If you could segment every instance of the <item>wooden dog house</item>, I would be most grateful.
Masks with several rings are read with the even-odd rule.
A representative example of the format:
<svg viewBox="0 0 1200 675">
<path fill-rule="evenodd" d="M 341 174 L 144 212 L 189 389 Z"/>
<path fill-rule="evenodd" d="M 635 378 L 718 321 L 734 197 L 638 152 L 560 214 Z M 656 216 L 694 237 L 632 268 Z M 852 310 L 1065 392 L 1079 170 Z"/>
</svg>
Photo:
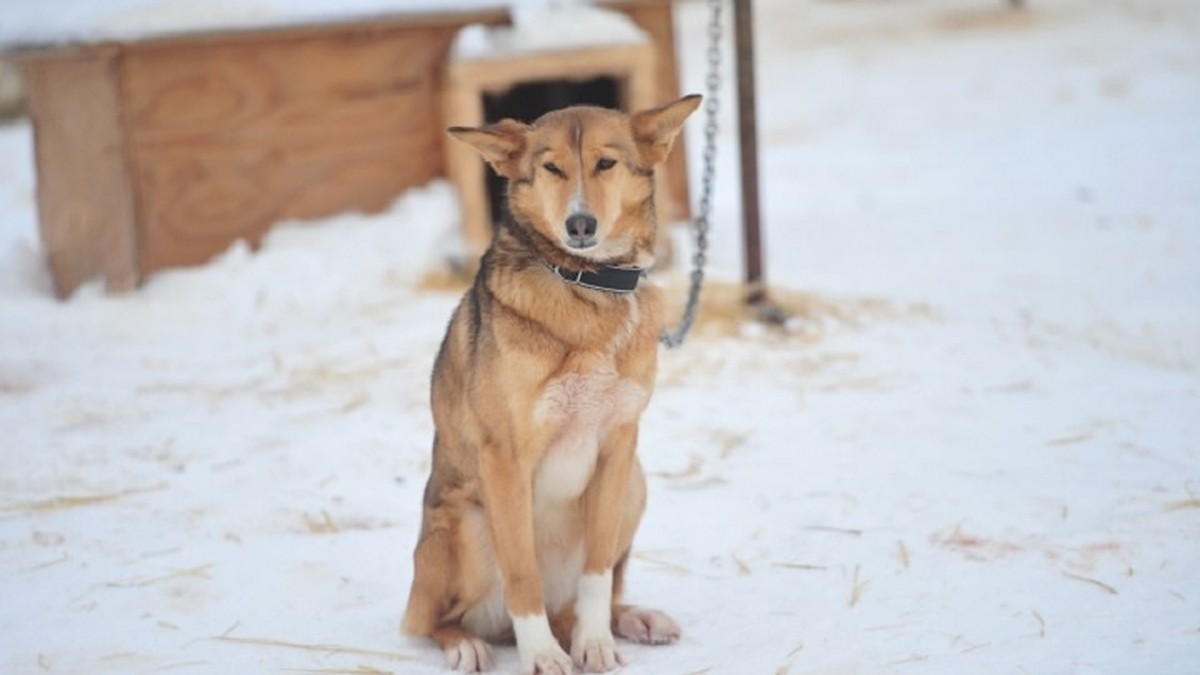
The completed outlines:
<svg viewBox="0 0 1200 675">
<path fill-rule="evenodd" d="M 551 52 L 506 62 L 501 72 L 477 63 L 449 68 L 446 55 L 457 32 L 469 23 L 502 24 L 511 20 L 505 9 L 397 16 L 339 24 L 223 32 L 136 40 L 31 52 L 23 59 L 30 113 L 35 128 L 40 228 L 59 295 L 68 295 L 82 282 L 101 275 L 110 291 L 129 290 L 155 270 L 204 262 L 239 238 L 256 246 L 271 225 L 282 220 L 319 218 L 347 210 L 381 211 L 405 190 L 449 173 L 463 197 L 465 233 L 472 248 L 481 249 L 490 236 L 480 161 L 447 151 L 444 129 L 450 123 L 484 118 L 481 97 L 525 81 L 609 77 L 620 84 L 620 105 L 639 108 L 679 96 L 671 0 L 638 0 L 601 3 L 628 15 L 650 37 L 650 45 L 619 47 L 584 54 Z M 677 150 L 663 172 L 664 210 L 674 218 L 689 213 L 684 153 Z"/>
</svg>

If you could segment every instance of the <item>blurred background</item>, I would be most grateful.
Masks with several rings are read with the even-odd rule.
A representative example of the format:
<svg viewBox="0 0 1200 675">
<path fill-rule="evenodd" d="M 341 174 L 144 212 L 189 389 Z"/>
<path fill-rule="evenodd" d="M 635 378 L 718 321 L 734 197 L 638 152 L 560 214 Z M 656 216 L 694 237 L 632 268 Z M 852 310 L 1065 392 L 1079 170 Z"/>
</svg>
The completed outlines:
<svg viewBox="0 0 1200 675">
<path fill-rule="evenodd" d="M 650 480 L 650 507 L 636 543 L 627 589 L 631 601 L 665 609 L 683 625 L 684 640 L 664 650 L 625 645 L 626 673 L 1193 673 L 1200 653 L 1200 163 L 1200 3 L 1179 0 L 753 0 L 762 259 L 769 297 L 789 318 L 765 324 L 743 307 L 745 264 L 731 1 L 529 2 L 390 0 L 208 3 L 50 0 L 0 5 L 0 501 L 0 670 L 7 673 L 442 672 L 434 646 L 398 635 L 432 434 L 426 389 L 434 355 L 474 257 L 488 241 L 498 186 L 443 141 L 445 125 L 526 116 L 579 100 L 635 108 L 706 90 L 715 7 L 718 64 L 713 195 L 707 278 L 698 326 L 682 349 L 663 351 L 658 389 L 643 420 L 640 455 Z M 678 309 L 684 299 L 707 142 L 701 110 L 659 179 L 665 265 L 653 275 Z M 516 670 L 515 652 L 499 650 L 500 672 Z"/>
</svg>

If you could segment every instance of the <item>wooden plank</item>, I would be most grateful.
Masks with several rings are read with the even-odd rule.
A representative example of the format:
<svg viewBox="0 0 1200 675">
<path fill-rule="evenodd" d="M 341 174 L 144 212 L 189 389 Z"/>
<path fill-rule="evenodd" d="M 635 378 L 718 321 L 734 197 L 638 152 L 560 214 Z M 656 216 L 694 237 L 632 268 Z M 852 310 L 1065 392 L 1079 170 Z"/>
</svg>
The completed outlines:
<svg viewBox="0 0 1200 675">
<path fill-rule="evenodd" d="M 428 135 L 395 139 L 360 138 L 353 142 L 301 146 L 228 144 L 168 145 L 139 150 L 138 176 L 144 226 L 140 251 L 144 268 L 148 271 L 179 265 L 199 264 L 225 249 L 234 239 L 246 239 L 255 247 L 272 224 L 285 220 L 320 218 L 350 210 L 372 213 L 383 210 L 406 188 L 424 184 L 439 173 L 429 158 L 437 154 Z"/>
<path fill-rule="evenodd" d="M 338 32 L 306 38 L 234 44 L 223 48 L 185 44 L 176 49 L 130 50 L 124 69 L 142 222 L 140 253 L 146 272 L 173 265 L 201 263 L 239 237 L 256 244 L 272 223 L 291 218 L 313 219 L 347 210 L 380 211 L 406 189 L 426 183 L 442 173 L 442 128 L 436 94 L 436 74 L 454 33 L 450 30 L 396 30 L 366 34 Z"/>
<path fill-rule="evenodd" d="M 67 296 L 83 282 L 100 274 L 111 292 L 133 289 L 140 279 L 136 256 L 135 211 L 120 120 L 117 64 L 120 52 L 111 47 L 56 52 L 28 58 L 23 63 L 31 119 L 34 123 L 39 225 L 59 297 Z"/>
<path fill-rule="evenodd" d="M 625 13 L 650 36 L 655 52 L 655 69 L 657 80 L 657 103 L 665 103 L 675 99 L 682 94 L 675 52 L 676 48 L 672 4 L 669 0 L 655 1 L 642 0 L 638 2 L 613 2 L 611 8 Z M 666 217 L 670 220 L 685 220 L 691 218 L 690 199 L 688 185 L 686 145 L 681 135 L 662 171 L 666 200 Z"/>
<path fill-rule="evenodd" d="M 492 93 L 504 91 L 521 82 L 568 79 L 585 80 L 603 76 L 628 76 L 653 59 L 653 48 L 645 43 L 582 48 L 542 53 L 530 53 L 501 58 L 465 59 L 452 62 L 447 67 L 447 81 L 450 86 L 457 86 L 461 82 L 481 92 Z"/>
<path fill-rule="evenodd" d="M 456 187 L 461 211 L 461 220 L 469 256 L 473 258 L 482 254 L 489 244 L 493 235 L 492 216 L 487 196 L 485 172 L 489 171 L 475 151 L 464 143 L 449 141 L 443 146 L 446 178 Z M 479 127 L 485 123 L 483 101 L 479 90 L 459 82 L 458 86 L 445 86 L 442 95 L 442 122 L 447 128 L 453 126 Z"/>
<path fill-rule="evenodd" d="M 130 48 L 124 64 L 128 118 L 136 139 L 143 143 L 180 140 L 196 133 L 208 138 L 255 141 L 270 137 L 320 137 L 392 131 L 394 125 L 381 114 L 398 98 L 430 93 L 431 77 L 438 70 L 440 53 L 452 39 L 448 33 L 398 31 L 365 37 L 338 33 L 297 41 L 234 44 L 220 48 L 181 47 L 175 50 Z"/>
</svg>

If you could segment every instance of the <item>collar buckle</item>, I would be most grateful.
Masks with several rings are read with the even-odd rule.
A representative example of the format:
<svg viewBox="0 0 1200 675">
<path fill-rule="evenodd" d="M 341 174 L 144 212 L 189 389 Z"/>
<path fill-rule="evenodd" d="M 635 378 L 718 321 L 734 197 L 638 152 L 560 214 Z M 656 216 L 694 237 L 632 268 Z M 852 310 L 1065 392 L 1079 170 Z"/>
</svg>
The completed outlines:
<svg viewBox="0 0 1200 675">
<path fill-rule="evenodd" d="M 604 266 L 598 272 L 589 272 L 585 270 L 567 270 L 559 265 L 553 265 L 542 263 L 564 281 L 590 289 L 620 294 L 627 294 L 635 291 L 639 281 L 644 272 L 643 268 L 633 267 Z"/>
</svg>

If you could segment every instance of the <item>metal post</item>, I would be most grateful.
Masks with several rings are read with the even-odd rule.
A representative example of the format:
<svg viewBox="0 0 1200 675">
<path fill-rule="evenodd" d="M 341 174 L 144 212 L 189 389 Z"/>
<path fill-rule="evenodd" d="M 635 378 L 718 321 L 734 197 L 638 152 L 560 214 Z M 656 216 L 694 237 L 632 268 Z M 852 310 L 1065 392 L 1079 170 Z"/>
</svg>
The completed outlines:
<svg viewBox="0 0 1200 675">
<path fill-rule="evenodd" d="M 734 10 L 740 155 L 744 256 L 747 291 L 746 301 L 752 304 L 760 304 L 766 300 L 760 225 L 756 117 L 754 68 L 754 45 L 751 0 L 734 0 Z"/>
</svg>

